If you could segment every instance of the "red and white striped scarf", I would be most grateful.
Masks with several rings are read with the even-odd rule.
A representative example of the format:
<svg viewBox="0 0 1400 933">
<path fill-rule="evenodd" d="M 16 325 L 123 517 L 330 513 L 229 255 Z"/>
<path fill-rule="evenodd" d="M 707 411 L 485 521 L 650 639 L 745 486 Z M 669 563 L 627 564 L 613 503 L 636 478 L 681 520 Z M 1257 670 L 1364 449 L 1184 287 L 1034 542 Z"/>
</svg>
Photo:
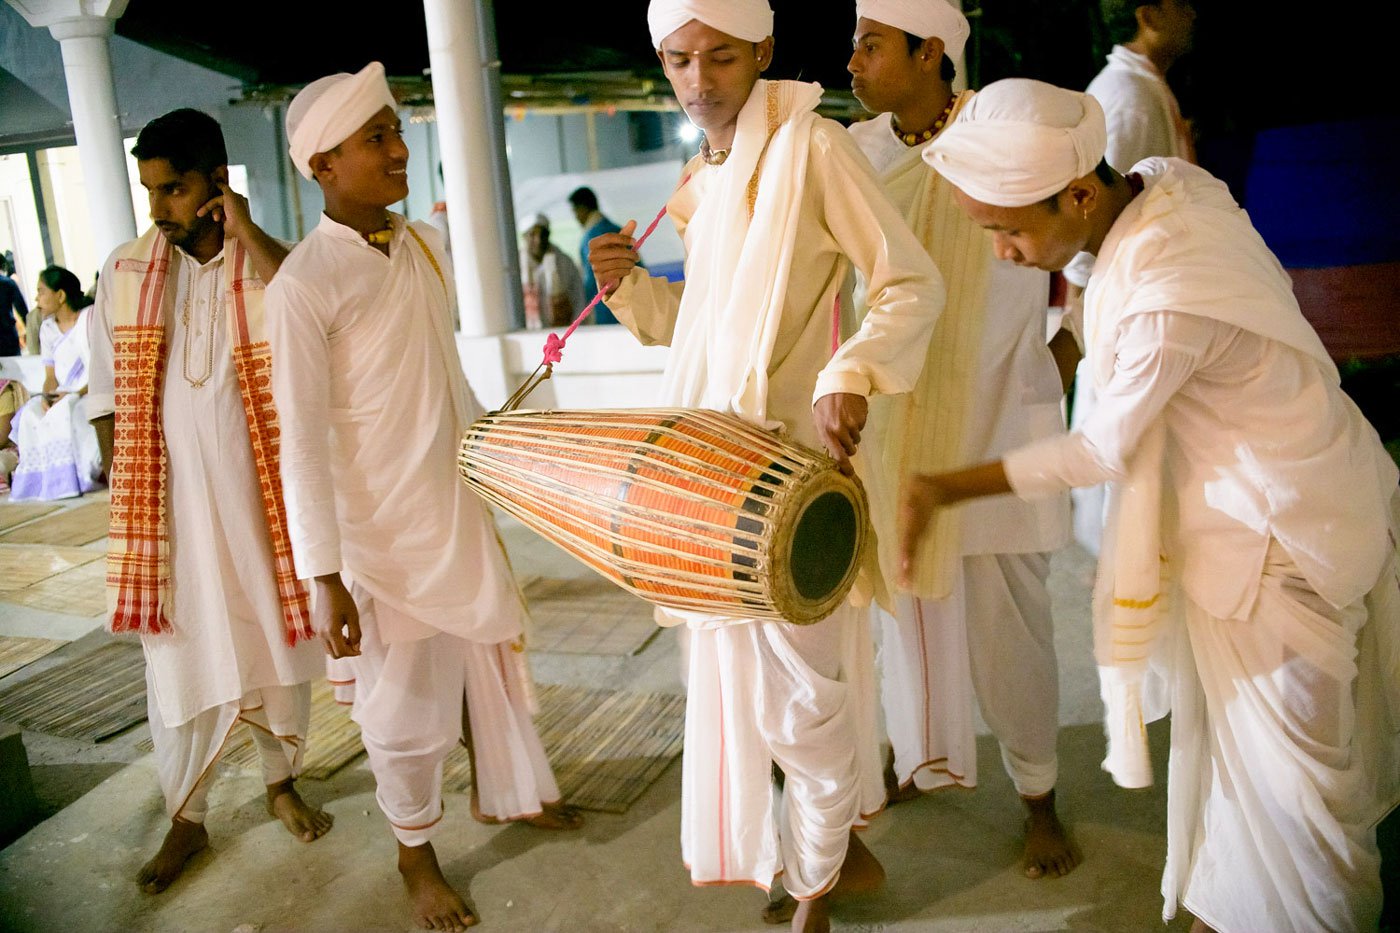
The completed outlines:
<svg viewBox="0 0 1400 933">
<path fill-rule="evenodd" d="M 168 463 L 160 408 L 166 364 L 165 307 L 174 292 L 169 276 L 174 248 L 155 227 L 120 250 L 114 268 L 116 283 L 113 305 L 115 413 L 111 493 L 111 516 L 107 576 L 110 631 L 155 634 L 172 632 L 169 616 L 171 577 L 167 506 Z M 296 577 L 288 535 L 279 468 L 279 432 L 271 392 L 271 353 L 264 335 L 263 300 L 265 285 L 257 276 L 244 246 L 233 238 L 225 241 L 225 308 L 234 365 L 248 425 L 274 561 L 287 645 L 313 636 L 307 588 Z"/>
</svg>

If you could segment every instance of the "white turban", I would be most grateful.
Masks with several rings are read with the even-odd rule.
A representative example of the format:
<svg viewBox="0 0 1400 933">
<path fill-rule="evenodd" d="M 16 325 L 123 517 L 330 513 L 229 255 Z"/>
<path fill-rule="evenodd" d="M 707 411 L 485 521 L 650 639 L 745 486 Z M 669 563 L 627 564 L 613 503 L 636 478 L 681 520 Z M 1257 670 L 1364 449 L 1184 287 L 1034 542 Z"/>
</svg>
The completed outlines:
<svg viewBox="0 0 1400 933">
<path fill-rule="evenodd" d="M 309 180 L 315 177 L 309 163 L 313 155 L 333 149 L 356 131 L 385 106 L 395 109 L 397 105 L 387 82 L 383 64 L 372 62 L 356 74 L 340 73 L 321 78 L 307 85 L 291 101 L 286 114 L 286 128 L 292 160 L 300 173 Z"/>
<path fill-rule="evenodd" d="M 1107 144 L 1105 117 L 1099 102 L 1090 95 L 1027 79 L 1007 79 L 990 84 L 971 99 L 951 125 L 922 152 L 925 161 L 962 191 L 979 202 L 1002 207 L 1021 207 L 1041 201 L 1063 190 L 1070 182 L 1093 171 L 1105 155 Z"/>
<path fill-rule="evenodd" d="M 653 47 L 659 50 L 665 38 L 692 20 L 696 20 L 720 32 L 748 42 L 759 43 L 773 34 L 773 14 L 767 0 L 651 0 L 648 8 L 647 19 Z"/>
<path fill-rule="evenodd" d="M 935 37 L 943 40 L 945 54 L 954 61 L 961 56 L 970 33 L 970 26 L 964 14 L 947 0 L 858 0 L 856 7 L 856 18 L 865 18 L 897 28 L 924 39 Z"/>
</svg>

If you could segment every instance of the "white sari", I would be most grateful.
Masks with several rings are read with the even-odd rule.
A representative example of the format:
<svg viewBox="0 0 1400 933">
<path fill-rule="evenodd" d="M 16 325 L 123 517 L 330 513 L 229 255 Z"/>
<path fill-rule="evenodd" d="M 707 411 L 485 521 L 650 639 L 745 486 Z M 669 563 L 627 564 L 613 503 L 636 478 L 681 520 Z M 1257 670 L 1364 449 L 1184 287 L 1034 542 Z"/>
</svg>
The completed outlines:
<svg viewBox="0 0 1400 933">
<path fill-rule="evenodd" d="M 88 313 L 84 310 L 66 334 L 59 327 L 55 318 L 46 318 L 41 328 L 41 351 L 45 364 L 53 368 L 58 380 L 57 391 L 64 396 L 50 406 L 43 397 L 32 398 L 19 412 L 12 429 L 12 438 L 18 446 L 20 458 L 11 482 L 11 501 L 49 500 L 73 497 L 95 490 L 101 485 L 102 465 L 95 432 L 88 421 L 83 396 L 77 393 L 87 386 L 90 349 L 88 338 Z"/>
</svg>

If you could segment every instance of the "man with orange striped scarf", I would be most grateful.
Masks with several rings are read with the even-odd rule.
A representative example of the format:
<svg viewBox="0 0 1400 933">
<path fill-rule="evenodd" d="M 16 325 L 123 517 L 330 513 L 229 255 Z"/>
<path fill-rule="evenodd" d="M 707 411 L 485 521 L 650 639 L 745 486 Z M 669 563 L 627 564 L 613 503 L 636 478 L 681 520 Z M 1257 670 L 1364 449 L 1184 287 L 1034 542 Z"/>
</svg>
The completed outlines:
<svg viewBox="0 0 1400 933">
<path fill-rule="evenodd" d="M 238 722 L 247 723 L 260 753 L 269 809 L 303 842 L 328 832 L 332 817 L 302 801 L 292 785 L 301 763 L 309 721 L 310 681 L 321 669 L 304 589 L 293 576 L 277 471 L 277 428 L 267 384 L 270 356 L 261 332 L 263 283 L 272 277 L 287 249 L 250 222 L 245 201 L 227 187 L 226 151 L 218 123 L 199 111 L 177 110 L 146 125 L 133 148 L 154 224 L 144 235 L 116 249 L 102 270 L 90 335 L 93 362 L 87 403 L 111 478 L 112 521 L 107 565 L 111 630 L 140 633 L 147 661 L 147 697 L 158 770 L 172 824 L 159 853 L 141 869 L 137 880 L 148 894 L 161 891 L 178 876 L 188 858 L 208 844 L 203 822 L 213 765 Z"/>
</svg>

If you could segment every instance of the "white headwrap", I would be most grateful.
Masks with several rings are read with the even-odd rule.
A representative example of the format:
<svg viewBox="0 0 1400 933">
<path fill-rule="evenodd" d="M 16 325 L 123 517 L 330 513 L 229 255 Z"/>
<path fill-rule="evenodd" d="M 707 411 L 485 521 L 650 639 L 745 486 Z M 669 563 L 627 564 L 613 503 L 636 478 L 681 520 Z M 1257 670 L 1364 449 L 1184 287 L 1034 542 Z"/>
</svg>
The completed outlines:
<svg viewBox="0 0 1400 933">
<path fill-rule="evenodd" d="M 947 0 L 858 0 L 856 7 L 856 18 L 865 18 L 894 27 L 921 38 L 936 37 L 943 40 L 947 57 L 955 61 L 961 56 L 970 33 L 970 26 L 964 14 Z"/>
<path fill-rule="evenodd" d="M 718 31 L 745 41 L 757 43 L 773 34 L 773 13 L 767 0 L 652 0 L 648 8 L 647 19 L 653 47 L 659 50 L 665 38 L 692 20 L 696 20 Z"/>
<path fill-rule="evenodd" d="M 958 117 L 922 152 L 925 161 L 958 188 L 977 201 L 1001 207 L 1022 207 L 1041 201 L 1063 190 L 1070 182 L 1093 171 L 1104 156 L 1107 145 L 1105 117 L 1101 106 L 1093 96 L 1028 79 L 1007 79 L 989 84 L 966 105 Z"/>
<path fill-rule="evenodd" d="M 313 155 L 333 149 L 362 126 L 385 106 L 395 109 L 397 105 L 387 82 L 383 64 L 372 62 L 356 74 L 340 73 L 321 78 L 307 85 L 291 101 L 286 114 L 286 128 L 292 160 L 300 173 L 309 180 L 314 177 L 309 162 Z"/>
</svg>

